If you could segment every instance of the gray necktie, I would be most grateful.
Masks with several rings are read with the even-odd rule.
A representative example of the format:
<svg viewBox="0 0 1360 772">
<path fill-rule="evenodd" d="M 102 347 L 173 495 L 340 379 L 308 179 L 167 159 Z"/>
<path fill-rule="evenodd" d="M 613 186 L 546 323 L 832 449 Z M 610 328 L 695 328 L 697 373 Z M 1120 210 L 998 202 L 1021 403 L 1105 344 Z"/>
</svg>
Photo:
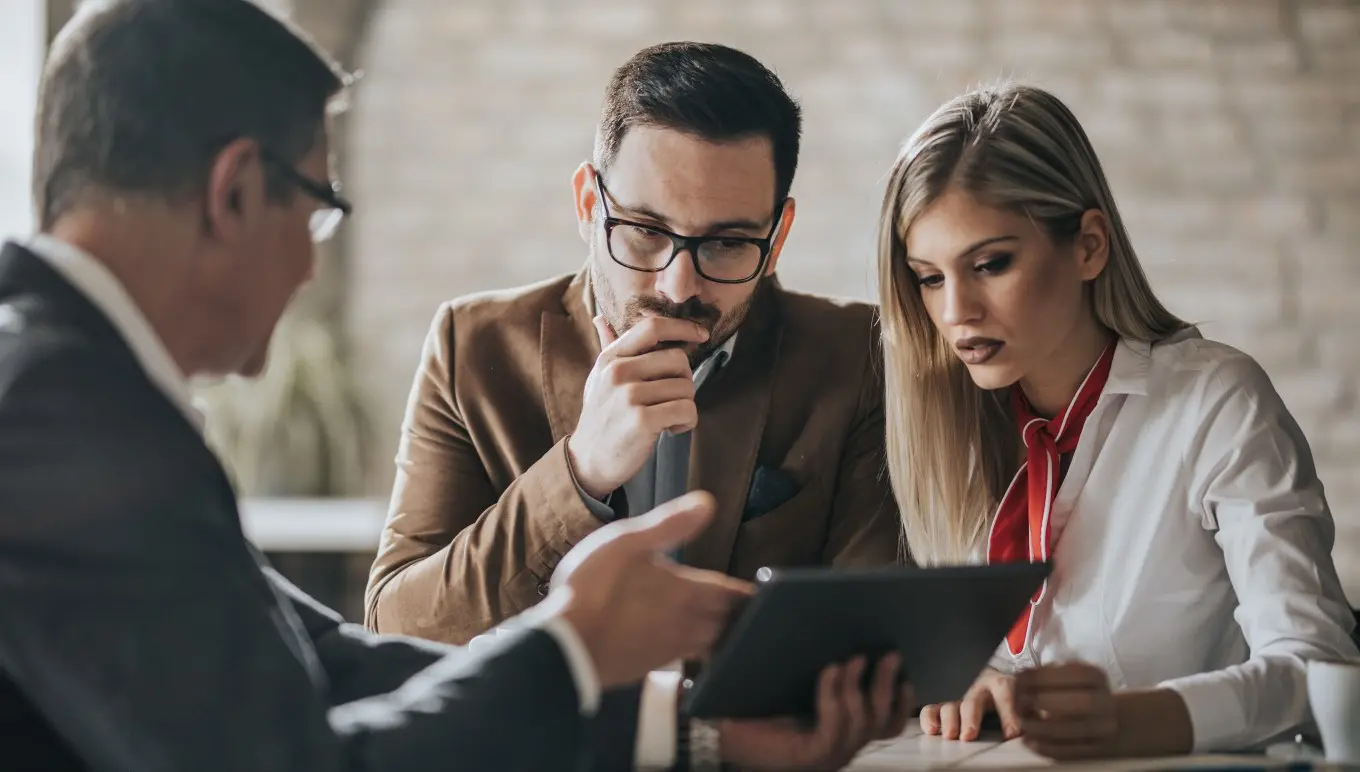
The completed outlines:
<svg viewBox="0 0 1360 772">
<path fill-rule="evenodd" d="M 659 437 L 642 475 L 651 467 L 650 491 L 646 491 L 646 480 L 640 481 L 638 493 L 644 495 L 651 493 L 646 508 L 634 512 L 648 511 L 688 492 L 688 483 L 693 430 L 678 434 L 663 432 Z M 724 365 L 728 355 L 726 350 L 720 350 L 714 354 L 696 374 L 696 391 Z M 680 561 L 680 551 L 677 547 L 671 554 L 672 559 Z"/>
</svg>

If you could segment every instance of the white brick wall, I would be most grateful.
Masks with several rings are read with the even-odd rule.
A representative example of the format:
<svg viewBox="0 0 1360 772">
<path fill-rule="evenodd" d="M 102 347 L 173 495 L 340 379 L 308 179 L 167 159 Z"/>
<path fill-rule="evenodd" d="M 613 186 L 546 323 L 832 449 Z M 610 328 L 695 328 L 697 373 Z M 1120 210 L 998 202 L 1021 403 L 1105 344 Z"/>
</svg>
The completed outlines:
<svg viewBox="0 0 1360 772">
<path fill-rule="evenodd" d="M 374 490 L 386 491 L 401 412 L 425 328 L 438 302 L 463 293 L 527 282 L 579 267 L 584 255 L 571 212 L 569 176 L 588 154 L 602 90 L 612 69 L 645 44 L 684 38 L 730 43 L 775 67 L 806 108 L 805 148 L 795 188 L 800 213 L 780 272 L 789 286 L 873 298 L 873 233 L 885 174 L 902 139 L 943 99 L 976 82 L 1006 76 L 1047 85 L 1072 105 L 1101 153 L 1132 233 L 1157 289 L 1176 312 L 1261 359 L 1311 439 L 1339 526 L 1338 558 L 1353 600 L 1360 600 L 1360 254 L 1360 4 L 1312 0 L 506 0 L 385 0 L 374 19 L 360 65 L 366 74 L 356 95 L 346 166 L 358 211 L 350 235 L 348 330 L 378 428 Z"/>
</svg>

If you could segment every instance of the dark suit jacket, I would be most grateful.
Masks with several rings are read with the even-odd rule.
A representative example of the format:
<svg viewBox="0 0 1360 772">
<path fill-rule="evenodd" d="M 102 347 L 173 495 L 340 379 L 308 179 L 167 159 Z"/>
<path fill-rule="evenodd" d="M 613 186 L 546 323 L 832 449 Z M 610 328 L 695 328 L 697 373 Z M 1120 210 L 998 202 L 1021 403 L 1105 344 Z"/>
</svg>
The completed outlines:
<svg viewBox="0 0 1360 772">
<path fill-rule="evenodd" d="M 585 271 L 521 289 L 462 298 L 442 307 L 429 334 L 408 409 L 390 512 L 366 595 L 366 624 L 375 631 L 404 633 L 460 644 L 535 604 L 562 555 L 600 524 L 576 491 L 566 459 L 565 440 L 580 417 L 585 381 L 600 350 L 590 310 Z M 886 564 L 899 558 L 899 524 L 884 461 L 883 377 L 874 307 L 788 292 L 768 281 L 740 329 L 731 361 L 698 393 L 699 422 L 693 437 L 689 487 L 712 491 L 720 508 L 711 526 L 682 552 L 685 563 L 750 579 L 761 566 Z M 801 486 L 791 499 L 757 517 L 743 517 L 754 469 L 778 469 Z"/>
<path fill-rule="evenodd" d="M 284 770 L 573 769 L 589 750 L 591 729 L 579 716 L 577 690 L 560 647 L 542 630 L 512 636 L 484 656 L 416 640 L 376 636 L 343 621 L 273 573 L 243 537 L 235 498 L 221 467 L 196 430 L 146 376 L 118 333 L 97 309 L 43 262 L 19 247 L 8 245 L 0 253 L 0 751 L 7 767 L 119 770 Z M 609 747 L 615 767 L 630 759 L 635 700 L 617 693 L 607 702 L 620 721 L 596 730 L 625 744 Z"/>
</svg>

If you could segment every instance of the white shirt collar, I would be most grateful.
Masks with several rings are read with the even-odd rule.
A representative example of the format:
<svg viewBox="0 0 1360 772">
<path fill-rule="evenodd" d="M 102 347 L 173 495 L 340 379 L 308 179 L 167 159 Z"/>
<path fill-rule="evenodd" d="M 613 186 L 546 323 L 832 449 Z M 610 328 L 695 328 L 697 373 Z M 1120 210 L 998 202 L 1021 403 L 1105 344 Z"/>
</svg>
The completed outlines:
<svg viewBox="0 0 1360 772">
<path fill-rule="evenodd" d="M 693 373 L 693 377 L 696 387 L 702 386 L 704 381 L 715 371 L 724 366 L 731 358 L 734 350 L 737 337 L 737 333 L 733 333 L 719 348 L 715 350 L 702 362 L 696 367 Z"/>
<path fill-rule="evenodd" d="M 102 312 L 122 337 L 147 375 L 184 414 L 191 424 L 201 432 L 204 426 L 204 416 L 194 405 L 187 379 L 144 314 L 114 274 L 94 257 L 73 245 L 46 234 L 35 234 L 23 244 L 29 251 L 46 262 Z"/>
</svg>

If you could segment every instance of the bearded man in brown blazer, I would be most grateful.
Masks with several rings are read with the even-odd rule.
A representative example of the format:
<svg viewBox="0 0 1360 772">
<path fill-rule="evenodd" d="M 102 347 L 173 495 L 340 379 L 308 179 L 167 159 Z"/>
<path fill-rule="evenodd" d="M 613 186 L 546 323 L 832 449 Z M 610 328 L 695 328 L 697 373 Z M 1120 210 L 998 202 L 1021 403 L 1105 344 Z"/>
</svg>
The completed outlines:
<svg viewBox="0 0 1360 772">
<path fill-rule="evenodd" d="M 898 516 L 886 475 L 879 339 L 872 306 L 785 291 L 774 274 L 796 210 L 789 192 L 796 166 L 801 124 L 799 109 L 773 74 L 748 55 L 722 46 L 681 43 L 646 48 L 616 72 L 607 91 L 593 161 L 580 166 L 573 179 L 580 234 L 590 250 L 583 271 L 519 289 L 460 298 L 441 308 L 426 341 L 405 421 L 391 508 L 367 591 L 366 622 L 371 629 L 463 643 L 540 601 L 561 555 L 607 521 L 642 512 L 689 489 L 707 489 L 718 499 L 717 517 L 680 555 L 684 563 L 751 579 L 762 566 L 865 566 L 895 562 L 899 555 Z"/>
</svg>

